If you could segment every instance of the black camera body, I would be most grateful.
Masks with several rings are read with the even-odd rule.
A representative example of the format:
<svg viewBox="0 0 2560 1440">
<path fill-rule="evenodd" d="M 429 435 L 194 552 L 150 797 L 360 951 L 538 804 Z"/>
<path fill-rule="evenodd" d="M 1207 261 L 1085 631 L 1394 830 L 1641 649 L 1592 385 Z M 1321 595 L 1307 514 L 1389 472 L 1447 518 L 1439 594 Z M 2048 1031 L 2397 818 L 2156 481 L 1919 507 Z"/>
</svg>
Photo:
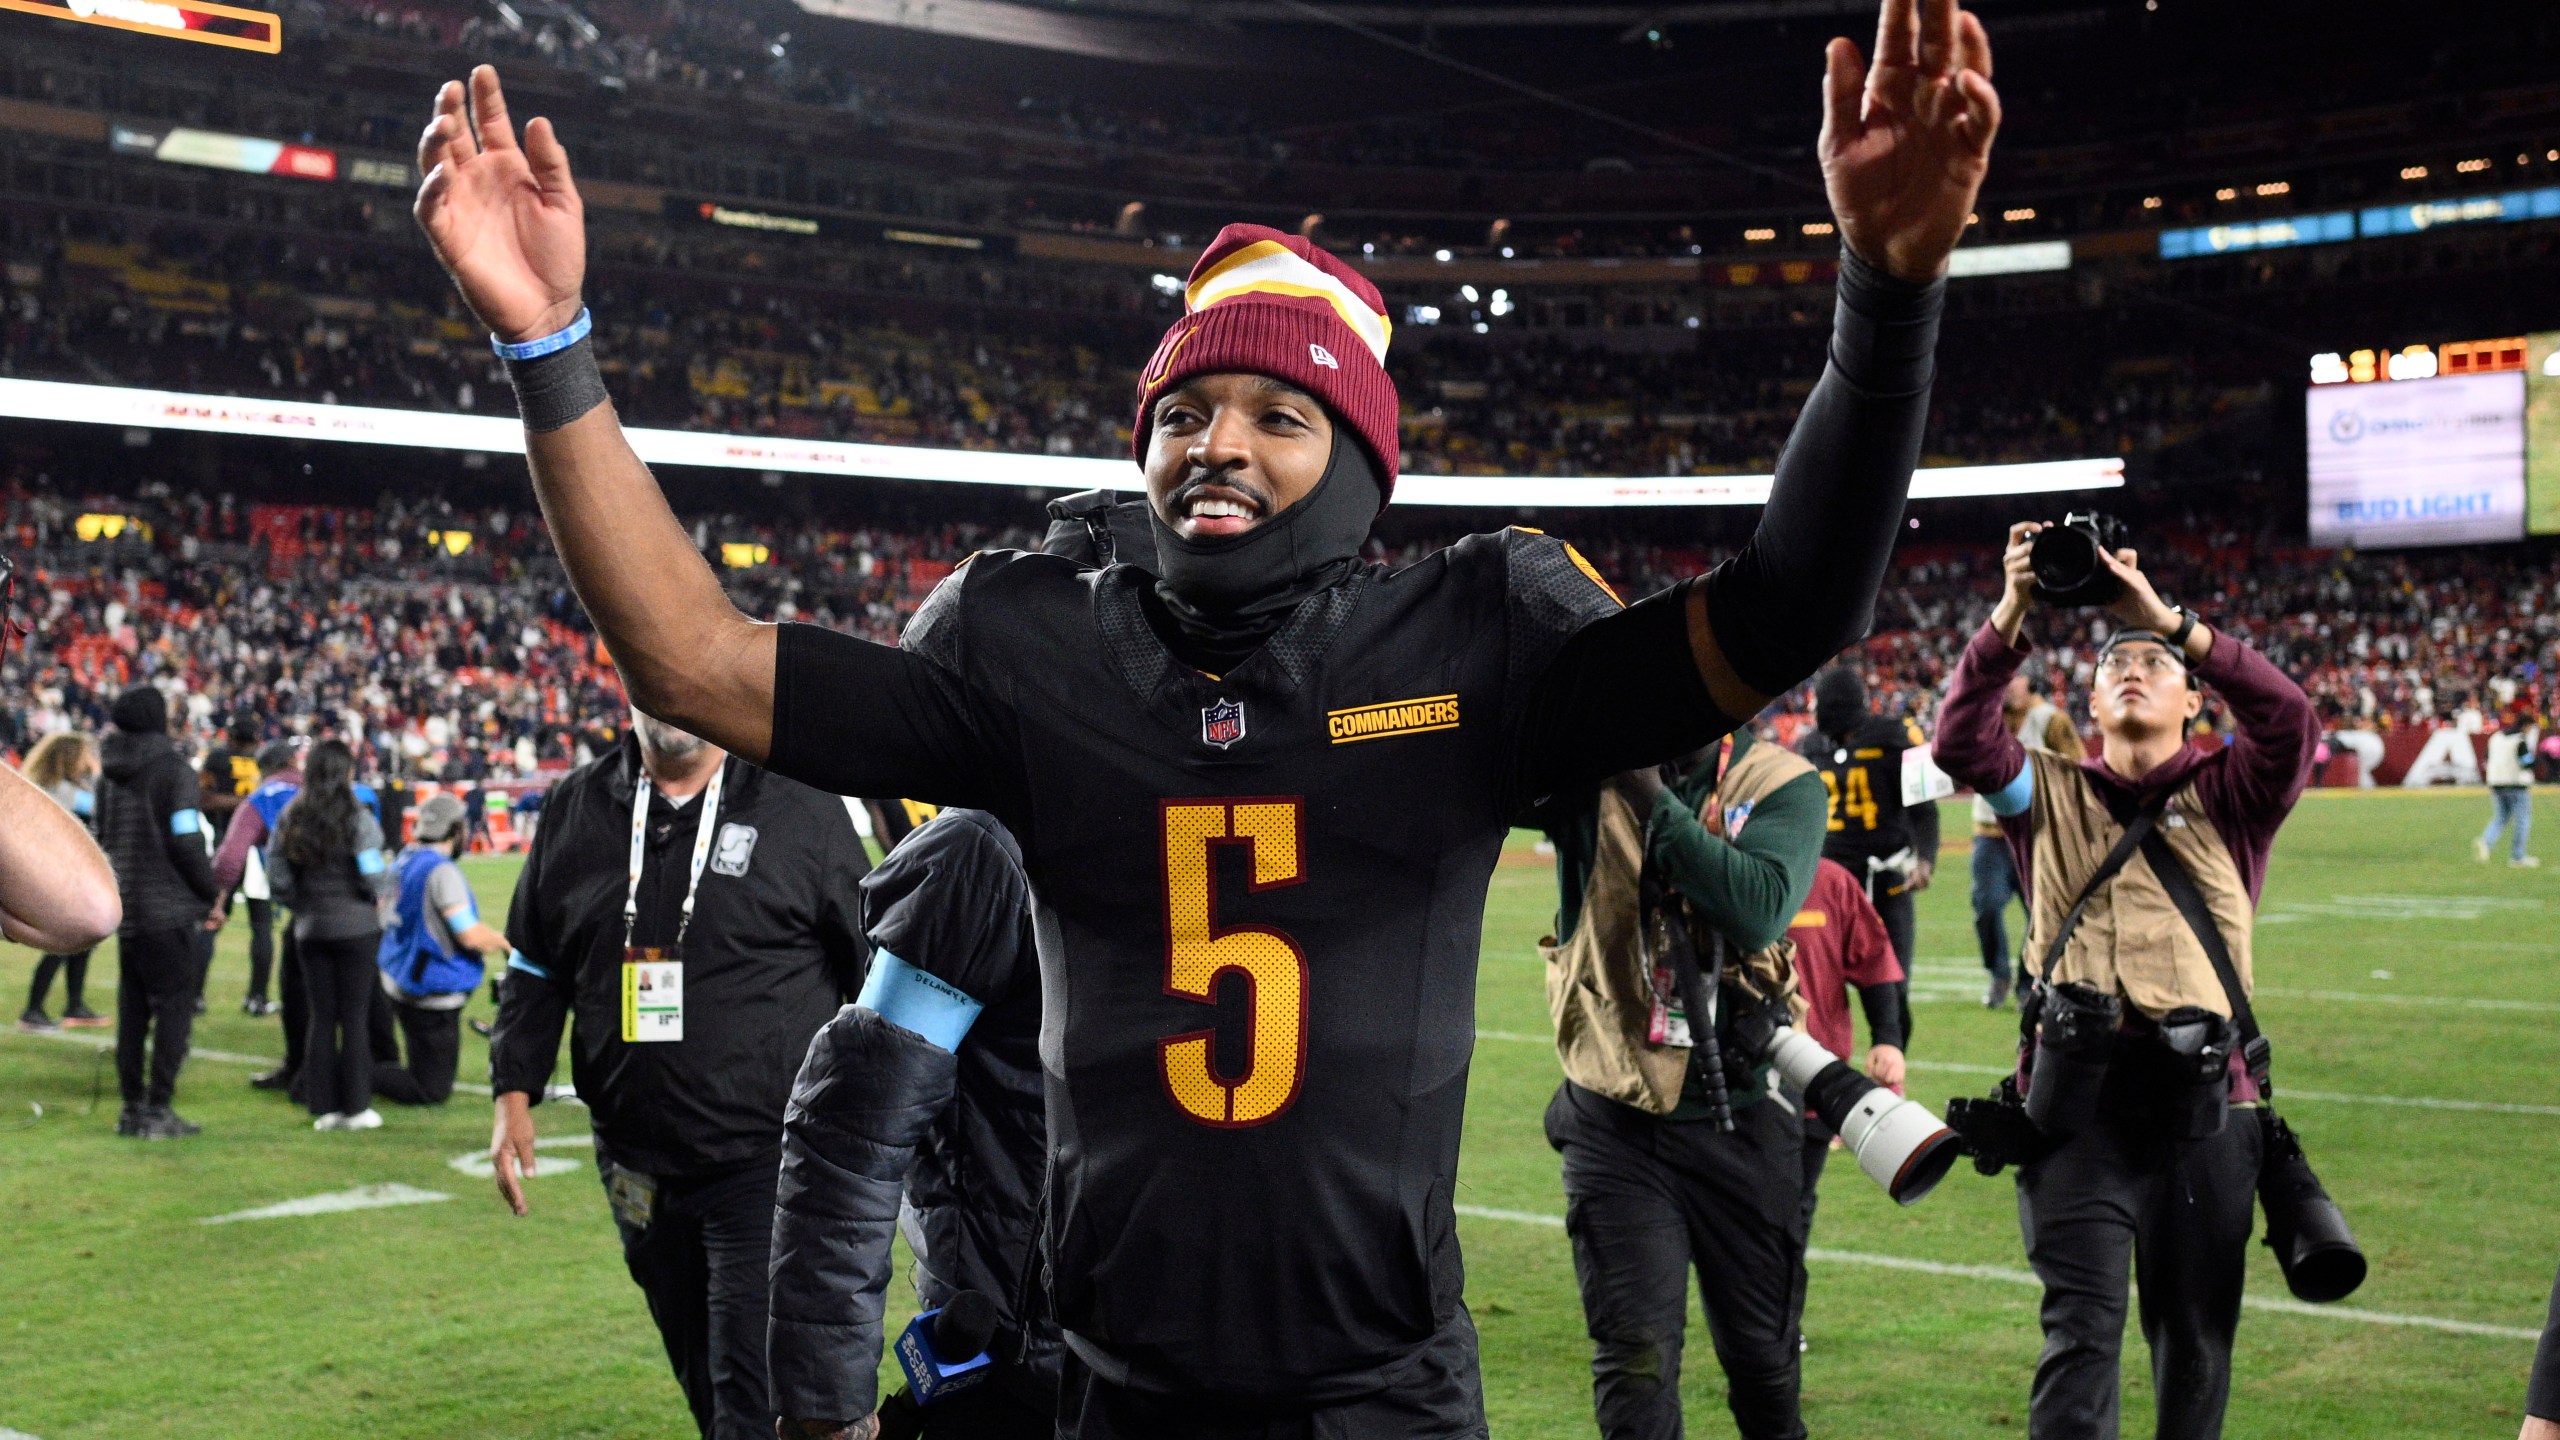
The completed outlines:
<svg viewBox="0 0 2560 1440">
<path fill-rule="evenodd" d="M 2068 512 L 2062 522 L 2039 531 L 2030 542 L 2030 561 L 2039 597 L 2050 604 L 2069 607 L 2104 606 L 2122 594 L 2122 582 L 2099 560 L 2100 553 L 2125 548 L 2130 538 L 2129 527 L 2112 515 L 2095 511 Z"/>
</svg>

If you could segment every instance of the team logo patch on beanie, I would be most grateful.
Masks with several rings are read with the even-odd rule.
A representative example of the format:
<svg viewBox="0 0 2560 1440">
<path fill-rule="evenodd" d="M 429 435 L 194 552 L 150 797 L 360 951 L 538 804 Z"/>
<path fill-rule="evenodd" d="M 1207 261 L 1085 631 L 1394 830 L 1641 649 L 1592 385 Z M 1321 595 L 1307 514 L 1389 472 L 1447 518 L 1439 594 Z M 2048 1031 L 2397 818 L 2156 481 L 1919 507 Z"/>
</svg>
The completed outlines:
<svg viewBox="0 0 2560 1440">
<path fill-rule="evenodd" d="M 1186 314 L 1169 329 L 1141 375 L 1133 449 L 1144 465 L 1155 404 L 1168 391 L 1197 375 L 1224 372 L 1252 373 L 1278 379 L 1315 397 L 1368 448 L 1390 490 L 1400 465 L 1398 396 L 1382 364 L 1393 332 L 1382 296 L 1366 277 L 1310 240 L 1261 226 L 1231 224 L 1199 257 L 1184 288 Z"/>
</svg>

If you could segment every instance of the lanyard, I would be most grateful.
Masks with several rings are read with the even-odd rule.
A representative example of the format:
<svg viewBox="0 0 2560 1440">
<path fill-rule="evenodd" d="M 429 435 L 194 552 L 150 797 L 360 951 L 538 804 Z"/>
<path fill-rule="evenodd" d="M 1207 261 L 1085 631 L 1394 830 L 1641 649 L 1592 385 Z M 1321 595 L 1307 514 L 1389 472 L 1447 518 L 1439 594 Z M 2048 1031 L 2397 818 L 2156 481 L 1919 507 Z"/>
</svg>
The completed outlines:
<svg viewBox="0 0 2560 1440">
<path fill-rule="evenodd" d="M 701 809 L 691 856 L 688 883 L 682 903 L 681 921 L 674 943 L 680 948 L 694 911 L 698 887 L 715 833 L 716 815 L 725 776 L 725 759 L 699 797 Z M 625 949 L 629 948 L 636 925 L 639 888 L 643 872 L 647 815 L 654 787 L 643 767 L 636 773 L 625 908 Z"/>
</svg>

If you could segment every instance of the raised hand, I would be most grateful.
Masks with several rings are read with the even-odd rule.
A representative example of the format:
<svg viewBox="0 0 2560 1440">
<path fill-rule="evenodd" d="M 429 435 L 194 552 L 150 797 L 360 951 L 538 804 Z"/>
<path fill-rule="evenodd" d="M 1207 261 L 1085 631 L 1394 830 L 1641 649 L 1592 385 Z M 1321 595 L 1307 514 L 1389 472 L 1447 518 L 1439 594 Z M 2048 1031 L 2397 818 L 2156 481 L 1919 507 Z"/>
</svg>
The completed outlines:
<svg viewBox="0 0 2560 1440">
<path fill-rule="evenodd" d="M 423 179 L 413 212 L 472 311 L 502 340 L 515 343 L 554 333 L 572 323 L 579 311 L 584 265 L 583 207 L 571 178 L 567 154 L 547 118 L 533 119 L 518 146 L 494 67 L 483 65 L 471 71 L 467 103 L 464 83 L 448 81 L 437 93 L 434 115 L 421 137 L 417 159 Z"/>
<path fill-rule="evenodd" d="M 1872 67 L 1848 38 L 1832 39 L 1826 52 L 1825 117 L 1818 145 L 1827 193 L 1847 245 L 1862 258 L 1909 282 L 1926 282 L 1942 274 L 1975 203 L 2001 114 L 1987 36 L 1979 20 L 1952 0 L 1884 0 Z"/>
</svg>

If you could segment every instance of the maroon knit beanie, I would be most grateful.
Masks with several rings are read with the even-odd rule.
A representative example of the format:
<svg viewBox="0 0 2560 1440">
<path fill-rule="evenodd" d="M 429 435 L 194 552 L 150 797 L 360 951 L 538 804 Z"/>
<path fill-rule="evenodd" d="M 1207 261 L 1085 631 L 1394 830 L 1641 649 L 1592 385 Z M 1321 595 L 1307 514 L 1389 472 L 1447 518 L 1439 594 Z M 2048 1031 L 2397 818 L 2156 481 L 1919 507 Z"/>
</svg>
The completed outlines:
<svg viewBox="0 0 2560 1440">
<path fill-rule="evenodd" d="M 1382 298 L 1373 283 L 1311 241 L 1256 224 L 1228 225 L 1195 264 L 1185 292 L 1186 314 L 1169 329 L 1140 378 L 1133 446 L 1138 463 L 1145 465 L 1153 406 L 1169 390 L 1198 374 L 1232 371 L 1270 376 L 1312 394 L 1364 442 L 1379 467 L 1385 497 L 1390 497 L 1400 464 L 1399 397 L 1382 364 L 1391 331 Z"/>
</svg>

